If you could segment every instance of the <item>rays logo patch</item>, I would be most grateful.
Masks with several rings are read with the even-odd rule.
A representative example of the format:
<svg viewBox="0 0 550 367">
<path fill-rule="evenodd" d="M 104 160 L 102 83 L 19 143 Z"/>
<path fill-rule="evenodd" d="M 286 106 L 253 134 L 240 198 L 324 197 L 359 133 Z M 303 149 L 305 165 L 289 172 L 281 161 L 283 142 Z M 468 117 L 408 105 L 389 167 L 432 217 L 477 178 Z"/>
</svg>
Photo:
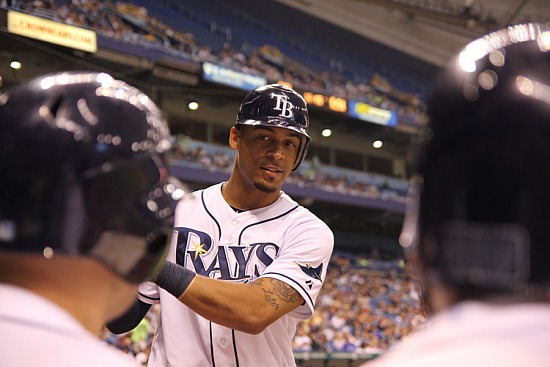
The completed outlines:
<svg viewBox="0 0 550 367">
<path fill-rule="evenodd" d="M 322 262 L 318 267 L 313 267 L 311 264 L 307 263 L 304 265 L 298 264 L 300 263 L 295 262 L 306 275 L 312 278 L 317 280 L 322 281 L 321 277 L 323 266 Z"/>
</svg>

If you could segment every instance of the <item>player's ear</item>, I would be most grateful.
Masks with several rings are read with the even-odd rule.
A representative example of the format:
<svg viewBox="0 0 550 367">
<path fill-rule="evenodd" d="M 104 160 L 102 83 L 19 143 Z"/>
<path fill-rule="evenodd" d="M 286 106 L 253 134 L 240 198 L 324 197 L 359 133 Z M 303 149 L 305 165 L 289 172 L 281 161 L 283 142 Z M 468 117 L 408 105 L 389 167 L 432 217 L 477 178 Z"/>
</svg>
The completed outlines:
<svg viewBox="0 0 550 367">
<path fill-rule="evenodd" d="M 241 135 L 241 130 L 234 126 L 230 129 L 229 140 L 229 146 L 233 149 L 238 149 Z"/>
</svg>

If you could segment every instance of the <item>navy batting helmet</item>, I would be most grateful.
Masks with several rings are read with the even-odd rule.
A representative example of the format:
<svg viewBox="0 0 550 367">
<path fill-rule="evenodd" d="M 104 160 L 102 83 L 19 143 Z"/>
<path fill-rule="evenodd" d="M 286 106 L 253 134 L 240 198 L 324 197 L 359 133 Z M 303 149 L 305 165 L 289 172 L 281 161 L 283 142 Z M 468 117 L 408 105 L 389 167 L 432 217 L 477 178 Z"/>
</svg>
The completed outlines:
<svg viewBox="0 0 550 367">
<path fill-rule="evenodd" d="M 428 106 L 429 125 L 418 138 L 418 167 L 412 179 L 410 201 L 400 242 L 428 273 L 434 274 L 442 281 L 459 287 L 500 291 L 547 289 L 550 285 L 550 225 L 550 45 L 550 30 L 541 24 L 524 24 L 494 32 L 467 45 L 445 70 L 434 86 Z"/>
<path fill-rule="evenodd" d="M 272 84 L 256 88 L 247 94 L 240 105 L 236 121 L 236 125 L 257 125 L 286 128 L 298 132 L 302 137 L 300 146 L 293 169 L 297 169 L 305 157 L 311 139 L 308 134 L 309 120 L 307 104 L 302 96 L 293 90 L 281 84 Z"/>
<path fill-rule="evenodd" d="M 176 202 L 185 193 L 177 181 L 168 177 L 163 157 L 170 147 L 168 127 L 156 105 L 142 92 L 103 73 L 58 73 L 38 78 L 6 92 L 0 96 L 0 235 L 0 250 L 44 253 L 46 257 L 58 254 L 94 257 L 130 282 L 139 282 L 145 279 L 165 256 L 168 237 L 173 223 L 173 213 Z"/>
</svg>

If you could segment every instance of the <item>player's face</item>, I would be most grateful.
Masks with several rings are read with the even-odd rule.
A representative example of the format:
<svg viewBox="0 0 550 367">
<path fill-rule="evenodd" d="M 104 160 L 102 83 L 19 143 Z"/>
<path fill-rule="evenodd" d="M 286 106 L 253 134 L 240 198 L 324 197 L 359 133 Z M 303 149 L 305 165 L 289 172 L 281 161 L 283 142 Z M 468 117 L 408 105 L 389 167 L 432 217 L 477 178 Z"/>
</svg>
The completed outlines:
<svg viewBox="0 0 550 367">
<path fill-rule="evenodd" d="M 274 127 L 254 126 L 241 126 L 240 130 L 233 128 L 231 132 L 232 134 L 231 145 L 238 150 L 237 169 L 243 181 L 266 193 L 278 192 L 285 180 L 292 170 L 301 142 L 301 138 L 299 134 L 287 129 Z"/>
</svg>

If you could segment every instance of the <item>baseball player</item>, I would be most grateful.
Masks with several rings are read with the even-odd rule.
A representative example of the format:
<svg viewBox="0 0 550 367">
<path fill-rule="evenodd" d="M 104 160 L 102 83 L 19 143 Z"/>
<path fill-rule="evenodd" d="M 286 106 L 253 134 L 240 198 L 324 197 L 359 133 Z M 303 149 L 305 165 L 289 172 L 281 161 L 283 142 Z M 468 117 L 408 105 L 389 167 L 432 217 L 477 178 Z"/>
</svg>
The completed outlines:
<svg viewBox="0 0 550 367">
<path fill-rule="evenodd" d="M 140 91 L 103 73 L 82 72 L 54 74 L 34 79 L 0 95 L 0 327 L 1 365 L 23 367 L 52 366 L 124 367 L 137 365 L 118 350 L 100 341 L 98 335 L 104 324 L 124 313 L 134 300 L 138 284 L 149 278 L 165 261 L 176 203 L 184 192 L 177 182 L 167 178 L 163 155 L 169 148 L 169 130 L 153 102 Z"/>
<path fill-rule="evenodd" d="M 298 321 L 312 316 L 316 299 L 323 282 L 333 247 L 333 234 L 326 224 L 280 190 L 284 180 L 303 161 L 309 141 L 307 104 L 298 93 L 281 85 L 267 85 L 254 90 L 245 97 L 239 109 L 236 124 L 230 131 L 229 145 L 238 152 L 229 181 L 196 192 L 195 200 L 183 202 L 177 205 L 174 233 L 167 264 L 154 283 L 145 283 L 140 286 L 139 300 L 133 317 L 128 316 L 108 326 L 114 331 L 121 332 L 131 329 L 152 303 L 161 302 L 160 326 L 153 342 L 149 366 L 207 366 L 274 367 L 295 366 L 291 344 Z"/>
<path fill-rule="evenodd" d="M 417 170 L 412 179 L 410 201 L 400 241 L 405 248 L 409 263 L 424 287 L 426 301 L 433 313 L 428 326 L 399 344 L 377 361 L 367 362 L 364 367 L 401 366 L 419 367 L 452 366 L 548 367 L 550 359 L 550 190 L 550 33 L 549 27 L 536 24 L 523 24 L 509 27 L 489 34 L 468 44 L 453 61 L 434 87 L 429 105 L 429 127 L 417 140 L 420 144 Z"/>
</svg>

